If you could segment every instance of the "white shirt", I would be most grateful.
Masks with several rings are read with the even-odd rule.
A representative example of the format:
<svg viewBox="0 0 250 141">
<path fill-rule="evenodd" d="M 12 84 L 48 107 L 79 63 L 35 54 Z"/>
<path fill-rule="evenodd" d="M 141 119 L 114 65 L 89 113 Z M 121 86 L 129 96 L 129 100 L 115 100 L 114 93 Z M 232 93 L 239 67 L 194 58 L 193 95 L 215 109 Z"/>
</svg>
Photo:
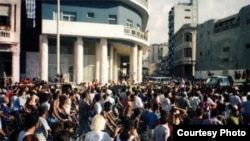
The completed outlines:
<svg viewBox="0 0 250 141">
<path fill-rule="evenodd" d="M 18 140 L 16 141 L 23 141 L 23 140 L 27 135 L 31 135 L 33 133 L 25 132 L 23 129 L 18 135 Z"/>
<path fill-rule="evenodd" d="M 169 139 L 170 134 L 170 130 L 168 126 L 169 125 L 163 124 L 159 124 L 161 125 L 157 125 L 154 129 L 153 133 L 153 137 L 154 141 L 167 141 L 168 137 Z"/>
<path fill-rule="evenodd" d="M 50 126 L 49 126 L 47 121 L 43 117 L 39 117 L 39 126 L 36 130 L 35 132 L 35 136 L 40 140 L 38 141 L 47 141 L 48 135 L 48 131 L 51 130 Z"/>
<path fill-rule="evenodd" d="M 96 113 L 96 114 L 100 114 L 102 110 L 102 106 L 100 102 L 96 102 L 94 105 L 94 109 Z"/>
<path fill-rule="evenodd" d="M 133 103 L 133 107 L 134 109 L 139 108 L 143 108 L 143 103 L 140 97 L 136 96 L 135 95 L 135 99 Z"/>
<path fill-rule="evenodd" d="M 113 137 L 112 139 L 106 132 L 98 131 L 89 131 L 85 136 L 85 140 L 83 141 L 113 141 Z"/>
</svg>

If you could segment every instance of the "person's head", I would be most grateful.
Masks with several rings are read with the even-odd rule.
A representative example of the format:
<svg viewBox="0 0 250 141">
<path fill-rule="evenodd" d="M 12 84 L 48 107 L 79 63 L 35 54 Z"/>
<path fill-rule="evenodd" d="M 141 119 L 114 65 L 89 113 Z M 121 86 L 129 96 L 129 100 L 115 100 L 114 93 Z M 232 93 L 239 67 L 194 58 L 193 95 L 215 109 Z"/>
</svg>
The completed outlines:
<svg viewBox="0 0 250 141">
<path fill-rule="evenodd" d="M 129 139 L 130 137 L 130 133 L 133 132 L 134 128 L 135 130 L 135 121 L 131 119 L 128 119 L 124 122 L 123 127 L 124 129 L 122 131 L 120 135 L 120 139 L 121 141 L 125 141 Z"/>
<path fill-rule="evenodd" d="M 68 121 L 64 122 L 64 129 L 68 131 L 70 132 L 68 133 L 72 133 L 74 130 L 75 124 L 71 121 Z"/>
<path fill-rule="evenodd" d="M 112 105 L 111 102 L 108 101 L 104 103 L 104 110 L 107 112 L 111 110 L 112 109 Z"/>
<path fill-rule="evenodd" d="M 64 128 L 62 123 L 58 121 L 51 124 L 52 135 L 55 136 L 57 132 L 58 132 Z"/>
<path fill-rule="evenodd" d="M 95 101 L 97 101 L 97 102 L 101 101 L 101 95 L 100 94 L 96 94 L 95 97 Z"/>
<path fill-rule="evenodd" d="M 211 110 L 211 115 L 209 116 L 213 117 L 217 117 L 218 115 L 218 111 L 216 109 L 212 109 L 214 110 Z"/>
<path fill-rule="evenodd" d="M 196 111 L 196 116 L 199 116 L 197 117 L 202 116 L 204 115 L 204 110 L 201 108 L 197 108 Z"/>
<path fill-rule="evenodd" d="M 47 115 L 48 110 L 49 110 L 47 105 L 43 105 L 39 107 L 39 115 L 41 116 L 45 114 Z"/>
<path fill-rule="evenodd" d="M 63 129 L 65 130 L 60 130 L 57 132 L 56 133 L 53 139 L 53 141 L 70 141 L 70 134 L 67 130 Z"/>
<path fill-rule="evenodd" d="M 31 112 L 33 113 L 28 113 L 25 117 L 24 124 L 26 128 L 26 129 L 30 129 L 34 127 L 35 128 L 39 127 L 38 126 L 39 114 L 38 112 Z"/>
<path fill-rule="evenodd" d="M 106 121 L 102 115 L 98 114 L 97 114 L 92 118 L 91 125 L 91 130 L 96 131 L 101 131 L 105 129 L 106 125 Z"/>
<path fill-rule="evenodd" d="M 160 123 L 162 124 L 166 124 L 168 121 L 168 116 L 166 111 L 164 110 L 161 111 Z"/>
<path fill-rule="evenodd" d="M 5 104 L 9 104 L 9 99 L 6 95 L 3 99 L 3 101 Z"/>
<path fill-rule="evenodd" d="M 139 117 L 141 112 L 139 108 L 135 108 L 137 109 L 134 109 L 133 116 L 134 117 Z"/>
</svg>

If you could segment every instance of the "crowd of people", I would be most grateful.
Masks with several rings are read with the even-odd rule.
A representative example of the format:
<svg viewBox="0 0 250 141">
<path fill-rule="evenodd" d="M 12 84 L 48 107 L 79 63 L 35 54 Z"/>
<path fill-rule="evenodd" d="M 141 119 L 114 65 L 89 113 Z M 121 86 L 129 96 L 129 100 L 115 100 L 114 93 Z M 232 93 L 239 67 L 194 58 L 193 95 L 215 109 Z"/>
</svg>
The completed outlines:
<svg viewBox="0 0 250 141">
<path fill-rule="evenodd" d="M 201 81 L 188 80 L 184 78 L 177 78 L 160 84 L 148 81 L 140 83 L 128 84 L 111 82 L 102 86 L 96 80 L 88 84 L 84 83 L 78 84 L 79 88 L 69 88 L 65 90 L 58 86 L 38 79 L 24 79 L 17 83 L 6 83 L 6 81 L 1 81 L 0 86 L 0 135 L 2 140 L 11 141 L 69 141 L 73 140 L 90 141 L 142 141 L 146 140 L 153 141 L 173 141 L 173 126 L 179 125 L 250 125 L 250 93 L 247 86 L 238 87 L 233 85 L 226 87 L 215 86 L 213 87 L 207 86 Z"/>
</svg>

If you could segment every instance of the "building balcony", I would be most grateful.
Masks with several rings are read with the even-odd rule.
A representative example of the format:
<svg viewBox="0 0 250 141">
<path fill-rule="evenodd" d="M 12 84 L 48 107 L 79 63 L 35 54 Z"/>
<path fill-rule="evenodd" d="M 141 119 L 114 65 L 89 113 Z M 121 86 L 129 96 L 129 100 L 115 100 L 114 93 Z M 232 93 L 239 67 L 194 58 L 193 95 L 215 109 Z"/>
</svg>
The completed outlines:
<svg viewBox="0 0 250 141">
<path fill-rule="evenodd" d="M 124 33 L 131 36 L 136 37 L 140 39 L 142 39 L 146 41 L 148 40 L 148 36 L 147 33 L 141 31 L 135 28 L 125 27 L 124 29 Z"/>
<path fill-rule="evenodd" d="M 4 30 L 0 29 L 0 39 L 4 38 L 2 39 L 6 38 L 9 39 L 10 37 L 10 31 L 6 30 Z"/>
<path fill-rule="evenodd" d="M 10 31 L 12 30 L 2 28 L 1 26 L 0 28 L 0 44 L 13 44 L 15 42 L 14 39 L 14 32 Z"/>
<path fill-rule="evenodd" d="M 147 38 L 147 34 L 144 32 L 135 28 L 128 27 L 123 25 L 104 24 L 96 23 L 76 22 L 59 21 L 59 31 L 62 36 L 77 36 L 89 38 L 104 38 L 118 40 L 126 40 L 131 42 L 135 42 L 140 46 L 142 46 L 145 50 L 148 48 L 149 44 Z M 57 33 L 57 22 L 54 20 L 47 20 L 43 19 L 42 22 L 42 34 L 52 35 L 56 35 Z"/>
</svg>

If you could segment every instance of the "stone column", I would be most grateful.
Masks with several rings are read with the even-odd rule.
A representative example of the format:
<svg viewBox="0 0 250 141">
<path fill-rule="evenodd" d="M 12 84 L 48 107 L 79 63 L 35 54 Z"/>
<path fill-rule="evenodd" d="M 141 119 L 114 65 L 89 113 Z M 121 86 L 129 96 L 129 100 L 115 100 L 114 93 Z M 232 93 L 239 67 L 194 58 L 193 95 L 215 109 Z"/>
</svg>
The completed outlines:
<svg viewBox="0 0 250 141">
<path fill-rule="evenodd" d="M 40 74 L 41 74 L 40 78 L 45 81 L 48 81 L 48 58 L 49 54 L 48 49 L 48 39 L 46 35 L 40 35 L 40 66 L 41 66 L 40 70 Z"/>
<path fill-rule="evenodd" d="M 100 81 L 100 61 L 101 59 L 100 54 L 101 48 L 100 43 L 96 43 L 96 47 L 95 48 L 96 52 L 96 56 L 94 57 L 96 57 L 95 72 L 95 78 L 99 83 Z"/>
<path fill-rule="evenodd" d="M 20 48 L 19 44 L 12 47 L 13 48 L 12 53 L 12 80 L 15 84 L 15 82 L 19 82 L 20 80 L 20 60 L 19 62 L 20 58 Z"/>
<path fill-rule="evenodd" d="M 137 68 L 137 59 L 138 55 L 137 57 L 138 53 L 137 55 L 138 49 L 136 48 L 138 48 L 136 44 L 135 46 L 130 48 L 130 55 L 131 53 L 130 58 L 130 81 L 132 82 L 136 81 L 134 82 L 137 82 L 137 73 L 138 75 Z"/>
<path fill-rule="evenodd" d="M 108 60 L 107 58 L 108 54 L 107 39 L 103 38 L 102 38 L 100 42 L 101 52 L 100 56 L 101 56 L 100 64 L 101 68 L 100 66 L 101 70 L 100 81 L 102 85 L 105 85 L 108 81 Z"/>
<path fill-rule="evenodd" d="M 113 52 L 114 52 L 113 68 L 114 69 L 113 72 L 113 79 L 116 83 L 118 80 L 118 75 L 117 77 L 118 73 L 117 63 L 118 65 L 117 60 L 118 60 L 117 57 L 117 52 L 115 48 Z"/>
<path fill-rule="evenodd" d="M 83 82 L 83 54 L 84 56 L 83 51 L 84 53 L 83 46 L 83 42 L 81 37 L 78 37 L 75 43 L 74 48 L 74 82 L 78 84 L 81 84 L 79 83 Z"/>
<path fill-rule="evenodd" d="M 138 63 L 137 67 L 138 66 L 137 70 L 138 74 L 137 72 L 137 78 L 138 82 L 142 82 L 142 53 L 143 55 L 141 47 L 139 48 L 138 49 Z"/>
<path fill-rule="evenodd" d="M 110 54 L 109 67 L 109 80 L 113 81 L 112 80 L 114 79 L 113 75 L 114 65 L 114 50 L 113 46 L 110 46 Z"/>
</svg>

